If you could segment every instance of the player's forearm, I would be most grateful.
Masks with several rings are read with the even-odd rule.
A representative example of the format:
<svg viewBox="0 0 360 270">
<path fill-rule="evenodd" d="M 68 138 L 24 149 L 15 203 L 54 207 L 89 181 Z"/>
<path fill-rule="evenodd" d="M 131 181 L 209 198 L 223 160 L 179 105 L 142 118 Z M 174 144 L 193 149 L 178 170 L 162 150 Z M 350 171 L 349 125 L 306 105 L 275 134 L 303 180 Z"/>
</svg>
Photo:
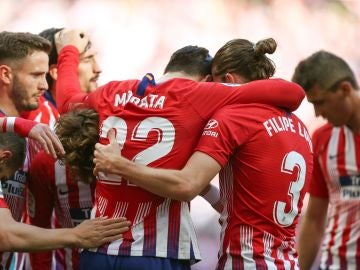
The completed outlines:
<svg viewBox="0 0 360 270">
<path fill-rule="evenodd" d="M 315 221 L 308 220 L 305 216 L 300 228 L 300 233 L 298 241 L 298 246 L 299 260 L 300 268 L 303 270 L 309 270 L 313 264 L 319 250 L 322 239 L 324 229 L 322 225 Z"/>
<path fill-rule="evenodd" d="M 119 162 L 115 161 L 117 157 L 114 157 L 112 164 L 114 168 L 113 173 L 120 175 L 128 180 L 132 183 L 160 196 L 183 201 L 189 201 L 199 194 L 203 188 L 203 187 L 192 184 L 196 181 L 191 181 L 182 171 L 166 169 L 153 168 L 138 164 L 123 158 L 122 157 L 118 158 Z"/>
<path fill-rule="evenodd" d="M 47 250 L 61 248 L 68 246 L 75 246 L 78 240 L 74 232 L 70 229 L 45 229 L 22 223 L 17 222 L 13 221 L 6 230 L 6 231 L 2 233 L 3 240 L 0 246 L 1 250 L 14 251 L 34 251 Z"/>
</svg>

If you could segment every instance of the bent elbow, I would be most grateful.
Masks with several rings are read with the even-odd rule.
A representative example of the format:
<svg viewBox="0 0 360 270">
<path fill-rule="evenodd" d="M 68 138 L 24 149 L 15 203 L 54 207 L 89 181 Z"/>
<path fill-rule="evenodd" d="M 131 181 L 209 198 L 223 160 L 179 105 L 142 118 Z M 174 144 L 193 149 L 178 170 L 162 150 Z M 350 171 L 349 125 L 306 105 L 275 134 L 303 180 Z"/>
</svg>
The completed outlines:
<svg viewBox="0 0 360 270">
<path fill-rule="evenodd" d="M 191 185 L 183 185 L 182 187 L 178 189 L 176 193 L 177 193 L 176 199 L 182 201 L 190 201 L 195 198 L 198 194 L 196 191 L 195 187 L 194 187 Z"/>
</svg>

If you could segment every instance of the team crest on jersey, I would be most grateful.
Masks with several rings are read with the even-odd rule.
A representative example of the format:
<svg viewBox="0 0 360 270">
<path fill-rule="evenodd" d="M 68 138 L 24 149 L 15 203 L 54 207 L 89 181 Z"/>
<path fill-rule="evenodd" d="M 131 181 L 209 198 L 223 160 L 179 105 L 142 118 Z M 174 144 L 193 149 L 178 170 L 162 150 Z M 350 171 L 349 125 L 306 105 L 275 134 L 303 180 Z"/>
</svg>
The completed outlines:
<svg viewBox="0 0 360 270">
<path fill-rule="evenodd" d="M 341 187 L 340 188 L 340 198 L 343 200 L 358 200 L 360 197 L 360 175 L 354 175 L 350 176 L 340 176 L 339 181 Z"/>
<path fill-rule="evenodd" d="M 219 125 L 218 121 L 214 119 L 210 119 L 204 128 L 204 130 L 202 134 L 202 136 L 207 136 L 216 137 L 214 138 L 218 137 L 218 134 L 217 129 Z"/>
</svg>

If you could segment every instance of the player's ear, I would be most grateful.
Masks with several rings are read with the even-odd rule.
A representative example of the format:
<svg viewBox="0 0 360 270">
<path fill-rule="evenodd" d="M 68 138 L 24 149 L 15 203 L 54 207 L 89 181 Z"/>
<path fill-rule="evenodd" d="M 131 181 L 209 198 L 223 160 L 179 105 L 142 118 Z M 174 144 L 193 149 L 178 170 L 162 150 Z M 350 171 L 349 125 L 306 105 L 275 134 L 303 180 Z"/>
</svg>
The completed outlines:
<svg viewBox="0 0 360 270">
<path fill-rule="evenodd" d="M 228 83 L 235 83 L 235 78 L 232 73 L 228 72 L 229 73 L 226 73 L 224 77 L 225 79 L 225 81 L 223 82 Z"/>
<path fill-rule="evenodd" d="M 2 165 L 7 163 L 8 159 L 10 159 L 12 156 L 13 155 L 11 151 L 9 150 L 0 150 L 0 164 Z"/>
<path fill-rule="evenodd" d="M 0 80 L 5 84 L 10 84 L 12 80 L 12 70 L 10 66 L 3 64 L 4 65 L 0 65 Z"/>
<path fill-rule="evenodd" d="M 50 65 L 49 69 L 49 73 L 52 79 L 56 81 L 57 79 L 58 74 L 57 70 L 58 72 L 57 65 L 55 64 L 51 64 L 53 65 Z"/>
</svg>

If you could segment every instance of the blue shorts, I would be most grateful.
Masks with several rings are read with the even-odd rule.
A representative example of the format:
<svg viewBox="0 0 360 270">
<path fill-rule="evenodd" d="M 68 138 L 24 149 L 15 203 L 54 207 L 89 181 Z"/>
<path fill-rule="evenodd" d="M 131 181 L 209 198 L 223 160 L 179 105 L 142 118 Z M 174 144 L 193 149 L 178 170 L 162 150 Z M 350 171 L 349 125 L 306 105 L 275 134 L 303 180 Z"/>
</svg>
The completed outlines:
<svg viewBox="0 0 360 270">
<path fill-rule="evenodd" d="M 143 256 L 145 257 L 137 256 L 118 256 L 102 254 L 102 253 L 91 252 L 84 250 L 80 255 L 79 270 L 95 270 L 102 269 L 125 270 L 140 270 L 144 269 L 149 270 L 190 270 L 190 260 L 181 260 L 166 258 Z"/>
</svg>

